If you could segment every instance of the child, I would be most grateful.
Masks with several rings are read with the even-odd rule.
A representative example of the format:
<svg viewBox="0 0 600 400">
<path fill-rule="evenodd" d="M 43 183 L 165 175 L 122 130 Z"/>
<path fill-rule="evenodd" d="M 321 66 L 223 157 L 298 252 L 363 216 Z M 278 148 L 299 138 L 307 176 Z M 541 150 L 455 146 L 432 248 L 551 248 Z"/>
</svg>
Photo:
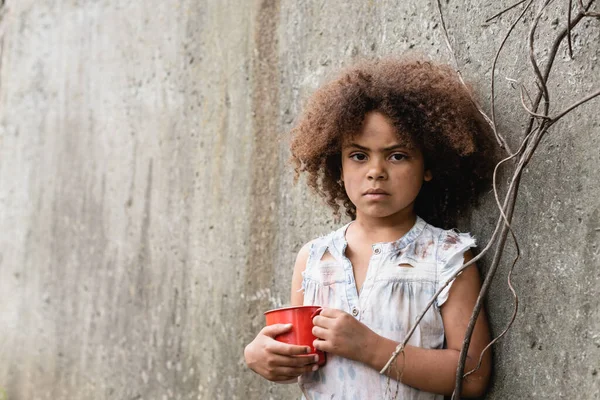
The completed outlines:
<svg viewBox="0 0 600 400">
<path fill-rule="evenodd" d="M 311 98 L 302 118 L 292 132 L 291 150 L 297 173 L 306 172 L 309 186 L 326 199 L 337 216 L 341 205 L 352 221 L 329 235 L 311 241 L 300 250 L 294 267 L 291 296 L 292 305 L 318 305 L 325 308 L 314 320 L 315 348 L 327 352 L 327 363 L 319 368 L 314 357 L 296 357 L 309 351 L 305 348 L 277 342 L 273 338 L 291 329 L 289 325 L 266 326 L 245 349 L 246 362 L 252 370 L 272 381 L 288 381 L 296 377 L 307 399 L 382 399 L 397 393 L 398 399 L 441 399 L 453 391 L 458 360 L 466 328 L 480 288 L 480 278 L 476 266 L 468 267 L 441 293 L 387 373 L 393 382 L 379 373 L 438 288 L 473 255 L 468 249 L 476 245 L 472 236 L 445 229 L 454 228 L 460 209 L 470 205 L 488 182 L 495 158 L 490 132 L 466 89 L 451 68 L 423 61 L 388 59 L 360 64 L 347 70 L 336 80 L 322 87 Z M 477 397 L 485 392 L 491 369 L 490 353 L 486 351 L 479 370 L 464 380 L 462 397 Z M 466 371 L 473 369 L 490 338 L 486 316 L 482 311 L 477 321 L 468 354 Z"/>
</svg>

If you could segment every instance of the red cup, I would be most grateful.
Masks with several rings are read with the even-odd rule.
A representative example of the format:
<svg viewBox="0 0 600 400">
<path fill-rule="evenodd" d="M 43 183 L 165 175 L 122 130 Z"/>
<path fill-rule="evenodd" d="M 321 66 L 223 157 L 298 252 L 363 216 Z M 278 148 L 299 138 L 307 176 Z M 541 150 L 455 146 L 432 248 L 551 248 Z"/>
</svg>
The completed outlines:
<svg viewBox="0 0 600 400">
<path fill-rule="evenodd" d="M 318 365 L 321 366 L 326 363 L 326 356 L 324 352 L 318 350 L 313 347 L 313 341 L 317 339 L 312 333 L 313 324 L 312 319 L 322 311 L 322 308 L 317 306 L 297 306 L 295 307 L 289 307 L 271 310 L 265 312 L 266 322 L 267 326 L 275 324 L 292 324 L 292 328 L 289 332 L 276 336 L 275 340 L 289 344 L 307 346 L 311 348 L 310 354 L 317 354 L 319 357 Z"/>
</svg>

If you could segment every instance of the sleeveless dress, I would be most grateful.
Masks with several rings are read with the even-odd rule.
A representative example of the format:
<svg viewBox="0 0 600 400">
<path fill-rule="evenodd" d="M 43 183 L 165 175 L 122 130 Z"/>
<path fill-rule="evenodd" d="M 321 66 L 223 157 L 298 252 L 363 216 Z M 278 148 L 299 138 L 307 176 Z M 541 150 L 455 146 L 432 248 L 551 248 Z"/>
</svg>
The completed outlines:
<svg viewBox="0 0 600 400">
<path fill-rule="evenodd" d="M 348 313 L 380 335 L 398 342 L 402 341 L 411 328 L 412 324 L 441 285 L 446 282 L 452 273 L 462 266 L 464 252 L 475 245 L 474 239 L 468 234 L 433 227 L 418 216 L 415 225 L 402 237 L 395 242 L 374 244 L 365 280 L 358 295 L 350 260 L 345 256 L 346 242 L 345 233 L 350 223 L 331 233 L 312 242 L 306 268 L 303 274 L 304 305 L 315 305 L 343 310 Z M 349 400 L 380 399 L 395 398 L 405 400 L 443 400 L 443 396 L 421 391 L 396 381 L 361 363 L 327 353 L 327 363 L 316 372 L 303 374 L 299 379 L 299 385 L 304 394 L 303 399 L 312 400 L 338 399 Z M 444 290 L 426 314 L 408 342 L 409 345 L 432 349 L 441 349 L 444 344 L 444 328 L 439 308 L 448 298 L 451 283 Z"/>
</svg>

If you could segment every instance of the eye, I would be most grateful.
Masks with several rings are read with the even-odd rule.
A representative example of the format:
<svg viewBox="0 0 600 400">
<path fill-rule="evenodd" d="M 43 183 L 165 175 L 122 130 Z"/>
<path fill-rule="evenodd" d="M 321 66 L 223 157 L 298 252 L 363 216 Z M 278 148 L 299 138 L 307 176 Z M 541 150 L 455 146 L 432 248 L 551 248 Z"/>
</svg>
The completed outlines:
<svg viewBox="0 0 600 400">
<path fill-rule="evenodd" d="M 363 153 L 354 153 L 350 155 L 349 158 L 355 161 L 359 161 L 360 162 L 365 161 L 367 160 L 367 156 Z"/>
<path fill-rule="evenodd" d="M 401 161 L 408 157 L 404 154 L 400 153 L 394 153 L 389 156 L 389 158 L 390 160 L 395 161 Z"/>
</svg>

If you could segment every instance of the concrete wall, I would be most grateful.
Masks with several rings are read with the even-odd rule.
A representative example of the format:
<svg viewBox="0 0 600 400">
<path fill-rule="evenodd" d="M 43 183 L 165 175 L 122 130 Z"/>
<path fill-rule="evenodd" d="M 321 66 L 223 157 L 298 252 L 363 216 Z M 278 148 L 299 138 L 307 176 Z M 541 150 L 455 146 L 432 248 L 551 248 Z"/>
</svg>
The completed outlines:
<svg viewBox="0 0 600 400">
<path fill-rule="evenodd" d="M 263 325 L 262 311 L 288 303 L 291 269 L 296 253 L 304 242 L 337 226 L 327 209 L 301 184 L 293 186 L 284 134 L 291 127 L 304 99 L 338 68 L 360 58 L 417 50 L 440 60 L 450 61 L 434 2 L 404 1 L 258 1 L 5 0 L 0 25 L 0 386 L 11 400 L 50 399 L 273 399 L 298 397 L 297 388 L 266 383 L 244 367 L 242 350 Z M 489 399 L 558 398 L 597 398 L 600 388 L 600 215 L 598 170 L 600 166 L 600 102 L 596 99 L 559 123 L 540 147 L 524 178 L 515 221 L 523 255 L 513 279 L 522 307 L 512 331 L 494 348 L 496 371 Z M 492 56 L 517 11 L 486 25 L 483 20 L 513 3 L 505 1 L 442 2 L 461 69 L 482 93 L 486 108 Z M 562 49 L 551 87 L 557 110 L 600 85 L 600 25 L 592 19 L 574 31 L 575 60 L 569 62 Z M 508 44 L 498 67 L 498 121 L 515 148 L 526 120 L 517 93 L 503 77 L 519 78 L 533 88 L 524 42 L 531 16 L 515 30 L 519 40 Z M 490 299 L 490 314 L 495 334 L 501 331 L 512 312 L 512 299 L 505 285 L 506 261 Z M 485 242 L 495 215 L 491 195 L 464 225 Z M 566 23 L 564 5 L 556 3 L 546 16 L 538 43 L 543 61 L 549 36 Z"/>
</svg>

